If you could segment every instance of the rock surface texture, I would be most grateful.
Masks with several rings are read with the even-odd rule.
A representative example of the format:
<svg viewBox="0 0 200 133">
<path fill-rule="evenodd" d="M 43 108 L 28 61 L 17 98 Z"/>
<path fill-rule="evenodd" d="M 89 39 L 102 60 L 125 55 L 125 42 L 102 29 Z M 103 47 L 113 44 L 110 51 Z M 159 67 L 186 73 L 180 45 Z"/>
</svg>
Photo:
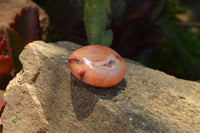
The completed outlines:
<svg viewBox="0 0 200 133">
<path fill-rule="evenodd" d="M 69 70 L 68 63 L 68 57 L 73 51 L 80 47 L 79 45 L 69 42 L 45 43 L 41 41 L 37 41 L 27 45 L 21 54 L 20 59 L 24 67 L 9 84 L 6 90 L 4 97 L 7 104 L 3 113 L 3 129 L 4 133 L 65 133 L 126 133 L 153 133 L 157 132 L 178 133 L 200 133 L 200 83 L 188 81 L 176 78 L 159 71 L 151 69 L 129 60 L 125 60 L 127 68 L 127 72 L 123 81 L 114 87 L 105 89 L 90 86 L 81 82 L 72 76 Z"/>
</svg>

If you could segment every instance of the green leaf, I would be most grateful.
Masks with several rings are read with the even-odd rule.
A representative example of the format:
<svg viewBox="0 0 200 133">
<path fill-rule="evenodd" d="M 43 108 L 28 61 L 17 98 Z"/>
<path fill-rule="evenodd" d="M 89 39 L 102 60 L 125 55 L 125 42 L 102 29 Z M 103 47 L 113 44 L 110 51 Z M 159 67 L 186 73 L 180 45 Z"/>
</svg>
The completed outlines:
<svg viewBox="0 0 200 133">
<path fill-rule="evenodd" d="M 94 44 L 105 45 L 109 46 L 111 44 L 112 40 L 112 33 L 111 31 L 107 31 L 106 29 L 109 21 L 108 22 L 108 17 L 111 12 L 110 1 L 111 0 L 85 0 L 84 11 L 84 22 L 87 34 L 87 36 L 89 44 Z"/>
<path fill-rule="evenodd" d="M 15 30 L 9 27 L 8 29 L 7 27 L 7 35 L 9 39 L 9 45 L 10 45 L 12 49 L 13 61 L 14 67 L 18 70 L 16 71 L 20 71 L 22 67 L 22 66 L 19 60 L 19 56 L 25 45 L 24 41 L 23 41 L 19 35 L 17 34 Z"/>
<path fill-rule="evenodd" d="M 104 34 L 102 31 L 103 35 L 102 33 L 102 39 L 99 41 L 101 41 L 100 44 L 108 44 L 109 41 L 111 44 L 113 36 L 112 31 L 113 30 L 107 30 Z"/>
</svg>

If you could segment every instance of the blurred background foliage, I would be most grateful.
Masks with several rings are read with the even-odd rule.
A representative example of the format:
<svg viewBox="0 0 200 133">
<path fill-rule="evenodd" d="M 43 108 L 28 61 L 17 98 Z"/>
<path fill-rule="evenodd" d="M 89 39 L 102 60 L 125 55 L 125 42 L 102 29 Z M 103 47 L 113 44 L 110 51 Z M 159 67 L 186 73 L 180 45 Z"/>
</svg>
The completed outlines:
<svg viewBox="0 0 200 133">
<path fill-rule="evenodd" d="M 92 2 L 89 0 L 33 0 L 38 4 L 47 12 L 50 17 L 51 26 L 49 28 L 49 32 L 47 41 L 69 40 L 83 45 L 94 44 L 98 44 L 110 46 L 118 52 L 122 56 L 139 62 L 149 67 L 160 70 L 177 77 L 192 80 L 200 80 L 200 41 L 199 32 L 200 28 L 199 23 L 200 18 L 195 10 L 199 7 L 200 9 L 200 2 L 197 0 L 192 1 L 186 0 L 109 0 L 95 0 Z"/>
</svg>

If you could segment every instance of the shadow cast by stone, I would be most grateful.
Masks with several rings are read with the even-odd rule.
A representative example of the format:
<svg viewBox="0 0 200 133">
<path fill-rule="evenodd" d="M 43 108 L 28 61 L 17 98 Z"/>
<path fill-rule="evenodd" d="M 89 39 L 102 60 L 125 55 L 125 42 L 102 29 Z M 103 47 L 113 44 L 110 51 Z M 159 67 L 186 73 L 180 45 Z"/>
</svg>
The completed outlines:
<svg viewBox="0 0 200 133">
<path fill-rule="evenodd" d="M 116 96 L 122 91 L 126 88 L 126 82 L 124 79 L 117 85 L 112 87 L 106 88 L 93 87 L 89 87 L 86 89 L 100 98 L 102 99 L 111 100 Z"/>
<path fill-rule="evenodd" d="M 110 100 L 116 96 L 123 90 L 126 88 L 126 82 L 124 79 L 117 85 L 113 87 L 108 88 L 104 88 L 94 87 L 86 84 L 82 82 L 77 79 L 71 74 L 70 76 L 70 80 L 71 96 L 72 100 L 73 108 L 78 120 L 82 120 L 90 116 L 90 115 L 94 109 L 95 106 L 99 99 L 103 99 Z"/>
</svg>

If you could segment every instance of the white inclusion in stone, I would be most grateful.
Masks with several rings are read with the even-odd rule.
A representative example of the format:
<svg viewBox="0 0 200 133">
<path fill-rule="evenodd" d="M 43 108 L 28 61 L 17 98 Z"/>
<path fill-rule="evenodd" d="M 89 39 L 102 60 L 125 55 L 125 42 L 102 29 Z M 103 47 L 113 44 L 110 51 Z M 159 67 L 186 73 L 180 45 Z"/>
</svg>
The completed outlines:
<svg viewBox="0 0 200 133">
<path fill-rule="evenodd" d="M 113 73 L 117 73 L 119 71 L 121 63 L 120 62 L 118 58 L 115 57 L 117 56 L 111 55 L 109 56 L 108 56 L 107 60 L 100 61 L 98 62 L 94 62 L 90 61 L 86 58 L 83 58 L 85 64 L 86 64 L 92 69 L 96 69 L 94 70 L 100 71 L 104 73 L 108 73 L 112 74 Z M 110 65 L 110 62 L 114 62 L 112 63 Z"/>
</svg>

